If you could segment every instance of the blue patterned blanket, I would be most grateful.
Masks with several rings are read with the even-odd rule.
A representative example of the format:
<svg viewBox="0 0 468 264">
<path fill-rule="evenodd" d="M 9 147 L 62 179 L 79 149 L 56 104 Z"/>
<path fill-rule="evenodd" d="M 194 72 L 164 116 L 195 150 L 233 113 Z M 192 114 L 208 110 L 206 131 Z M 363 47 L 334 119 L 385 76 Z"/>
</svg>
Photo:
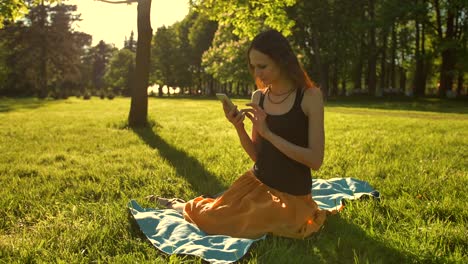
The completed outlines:
<svg viewBox="0 0 468 264">
<path fill-rule="evenodd" d="M 220 235 L 207 235 L 196 226 L 184 220 L 182 215 L 176 211 L 171 209 L 162 209 L 142 208 L 136 201 L 132 200 L 128 204 L 131 215 L 135 220 L 139 228 L 151 243 L 158 249 L 168 254 L 178 254 L 198 256 L 211 263 L 231 263 L 236 261 L 246 254 L 252 243 L 265 237 L 265 236 L 256 240 L 240 238 L 236 238 Z M 331 211 L 339 211 L 343 206 L 343 200 L 346 199 L 350 200 L 357 199 L 364 195 L 376 198 L 380 198 L 380 194 L 376 191 L 366 182 L 351 178 L 335 178 L 326 180 L 318 179 L 313 180 L 312 193 L 313 198 L 321 209 Z"/>
</svg>

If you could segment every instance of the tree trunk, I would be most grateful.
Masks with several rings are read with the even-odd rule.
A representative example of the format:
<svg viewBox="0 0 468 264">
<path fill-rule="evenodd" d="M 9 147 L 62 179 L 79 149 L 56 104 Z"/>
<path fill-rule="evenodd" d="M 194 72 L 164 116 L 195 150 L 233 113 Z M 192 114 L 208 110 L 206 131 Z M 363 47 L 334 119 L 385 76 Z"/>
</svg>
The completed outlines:
<svg viewBox="0 0 468 264">
<path fill-rule="evenodd" d="M 39 98 L 46 98 L 48 95 L 48 90 L 47 83 L 48 85 L 47 64 L 47 41 L 46 20 L 47 14 L 46 9 L 44 4 L 44 0 L 41 0 L 40 7 L 40 20 L 39 18 L 40 37 L 41 41 L 40 46 L 40 61 L 39 68 L 40 66 L 39 73 Z"/>
<path fill-rule="evenodd" d="M 377 80 L 376 71 L 376 62 L 377 58 L 376 53 L 376 27 L 375 22 L 376 24 L 375 17 L 375 0 L 369 0 L 369 11 L 368 9 L 369 15 L 370 24 L 369 33 L 369 46 L 368 69 L 368 78 L 367 82 L 369 95 L 375 95 L 376 89 L 376 78 Z"/>
<path fill-rule="evenodd" d="M 361 46 L 360 48 L 358 61 L 355 68 L 353 76 L 353 89 L 355 90 L 359 89 L 363 89 L 362 84 L 363 64 L 363 56 L 362 56 L 364 48 L 364 44 L 365 43 L 361 42 Z"/>
<path fill-rule="evenodd" d="M 425 95 L 426 86 L 428 71 L 428 61 L 425 50 L 425 36 L 426 38 L 425 31 L 425 25 L 423 21 L 422 25 L 421 36 L 421 53 L 422 67 L 422 71 L 420 83 L 420 89 L 419 93 L 420 97 Z"/>
<path fill-rule="evenodd" d="M 353 89 L 356 90 L 361 90 L 365 87 L 362 86 L 362 80 L 364 61 L 364 51 L 366 50 L 365 37 L 365 32 L 361 30 L 360 39 L 359 49 L 358 52 L 359 56 L 357 61 L 356 66 L 353 72 Z M 365 23 L 365 12 L 363 7 L 362 9 L 360 21 L 361 23 Z"/>
<path fill-rule="evenodd" d="M 438 28 L 438 34 L 442 44 L 451 44 L 443 46 L 442 55 L 442 61 L 440 73 L 440 79 L 439 96 L 445 97 L 447 91 L 452 90 L 454 79 L 455 68 L 456 62 L 456 47 L 454 47 L 452 43 L 456 38 L 455 19 L 454 6 L 449 5 L 446 11 L 447 13 L 446 30 L 445 37 L 443 36 L 442 27 L 441 15 L 439 1 L 434 1 Z"/>
<path fill-rule="evenodd" d="M 405 69 L 401 66 L 400 67 L 400 75 L 399 73 L 400 81 L 400 88 L 399 88 L 402 93 L 405 93 L 406 91 L 406 73 Z"/>
<path fill-rule="evenodd" d="M 421 29 L 421 25 L 418 18 L 416 18 L 415 25 L 416 33 L 415 31 L 416 36 L 415 41 L 415 48 L 416 46 L 415 52 L 416 66 L 415 73 L 413 81 L 413 96 L 423 96 L 425 88 L 424 85 L 424 42 L 424 38 L 423 29 Z M 416 4 L 418 3 L 418 0 L 415 0 Z"/>
<path fill-rule="evenodd" d="M 315 53 L 314 59 L 315 57 L 316 64 L 319 69 L 320 74 L 319 79 L 319 85 L 323 95 L 324 99 L 327 97 L 328 93 L 328 67 L 322 60 L 320 49 L 320 46 L 318 38 L 319 35 L 317 29 L 314 28 L 314 33 L 313 31 L 314 36 L 312 40 L 313 49 Z"/>
<path fill-rule="evenodd" d="M 406 52 L 405 54 L 405 48 L 404 48 L 407 44 L 406 42 L 402 42 L 406 40 L 402 38 L 400 48 L 401 46 L 401 65 L 398 66 L 399 70 L 399 86 L 398 93 L 406 94 L 406 80 L 407 82 L 406 75 L 406 71 L 404 67 L 403 68 L 403 64 L 405 61 Z"/>
<path fill-rule="evenodd" d="M 163 97 L 163 85 L 161 84 L 162 85 L 158 85 L 158 95 L 159 97 Z"/>
<path fill-rule="evenodd" d="M 442 53 L 442 68 L 440 74 L 440 86 L 441 96 L 445 96 L 447 91 L 452 90 L 455 68 L 456 60 L 454 47 L 448 46 Z M 454 22 L 455 18 L 452 10 L 450 8 L 447 12 L 447 30 L 445 34 L 445 39 L 448 43 L 452 42 L 455 38 L 454 26 Z"/>
<path fill-rule="evenodd" d="M 391 43 L 392 41 L 391 48 L 391 55 L 390 74 L 389 72 L 390 78 L 390 86 L 392 89 L 396 89 L 396 76 L 395 72 L 396 60 L 397 40 L 396 32 L 396 28 L 397 24 L 395 22 L 392 27 L 392 36 Z"/>
<path fill-rule="evenodd" d="M 343 75 L 341 82 L 342 80 L 341 85 L 341 92 L 338 94 L 342 95 L 346 95 L 346 79 Z"/>
<path fill-rule="evenodd" d="M 332 78 L 331 82 L 332 86 L 331 93 L 332 96 L 337 96 L 338 94 L 338 68 L 336 59 L 335 62 L 333 65 L 332 74 Z"/>
<path fill-rule="evenodd" d="M 148 103 L 148 99 L 147 90 L 149 79 L 150 53 L 150 47 L 152 35 L 152 30 L 150 20 L 151 0 L 139 0 L 138 3 L 137 12 L 138 42 L 136 54 L 136 64 L 135 85 L 132 94 L 130 111 L 128 119 L 129 126 L 134 127 L 142 127 L 147 125 Z"/>
<path fill-rule="evenodd" d="M 455 69 L 455 58 L 454 53 L 452 49 L 447 49 L 442 52 L 442 62 L 440 76 L 440 83 L 439 96 L 443 97 L 446 95 L 447 91 L 452 90 L 454 77 L 453 79 L 453 73 Z"/>
<path fill-rule="evenodd" d="M 462 94 L 464 78 L 464 72 L 460 69 L 458 74 L 457 89 L 457 96 L 460 96 Z"/>
<path fill-rule="evenodd" d="M 383 29 L 382 34 L 383 44 L 382 42 L 381 55 L 382 53 L 381 60 L 380 79 L 380 84 L 377 93 L 378 96 L 382 96 L 385 88 L 386 82 L 386 72 L 387 74 L 386 65 L 387 45 L 388 31 L 387 29 Z"/>
<path fill-rule="evenodd" d="M 214 84 L 214 79 L 210 74 L 209 79 L 209 92 L 211 96 L 214 96 L 215 95 Z"/>
</svg>

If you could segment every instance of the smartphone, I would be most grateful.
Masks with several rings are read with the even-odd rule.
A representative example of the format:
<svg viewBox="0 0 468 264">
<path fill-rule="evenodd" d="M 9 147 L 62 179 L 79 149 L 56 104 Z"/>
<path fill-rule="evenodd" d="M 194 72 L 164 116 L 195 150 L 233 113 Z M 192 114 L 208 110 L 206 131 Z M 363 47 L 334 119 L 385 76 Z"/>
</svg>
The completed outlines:
<svg viewBox="0 0 468 264">
<path fill-rule="evenodd" d="M 226 94 L 222 93 L 216 93 L 216 97 L 220 100 L 227 103 L 227 104 L 230 108 L 231 109 L 235 107 L 235 106 Z"/>
</svg>

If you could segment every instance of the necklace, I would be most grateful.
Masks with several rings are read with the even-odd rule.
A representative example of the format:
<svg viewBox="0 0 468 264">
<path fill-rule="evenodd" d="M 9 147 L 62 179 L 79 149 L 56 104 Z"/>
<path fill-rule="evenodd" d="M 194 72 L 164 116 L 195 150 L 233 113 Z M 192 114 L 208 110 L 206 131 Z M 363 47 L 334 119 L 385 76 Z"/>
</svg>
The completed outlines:
<svg viewBox="0 0 468 264">
<path fill-rule="evenodd" d="M 292 89 L 286 93 L 284 93 L 280 95 L 277 96 L 286 95 L 284 98 L 279 101 L 275 101 L 271 99 L 270 95 L 270 91 L 272 90 L 268 89 L 267 93 L 267 97 L 269 101 L 273 104 L 280 104 L 284 102 L 296 89 Z"/>
<path fill-rule="evenodd" d="M 270 92 L 275 96 L 280 96 L 287 95 L 285 94 L 291 93 L 292 90 L 293 90 L 295 89 L 290 90 L 287 91 L 282 93 L 278 93 L 278 94 L 271 91 L 271 87 L 269 85 L 268 88 L 268 92 Z"/>
</svg>

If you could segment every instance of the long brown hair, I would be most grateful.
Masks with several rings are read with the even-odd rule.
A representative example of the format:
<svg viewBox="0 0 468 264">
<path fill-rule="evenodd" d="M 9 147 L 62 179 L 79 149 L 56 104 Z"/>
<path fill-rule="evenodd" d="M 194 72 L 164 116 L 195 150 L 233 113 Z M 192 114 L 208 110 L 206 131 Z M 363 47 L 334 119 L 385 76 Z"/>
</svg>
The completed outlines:
<svg viewBox="0 0 468 264">
<path fill-rule="evenodd" d="M 251 50 L 254 49 L 270 57 L 280 68 L 281 73 L 286 75 L 298 88 L 312 88 L 316 86 L 310 79 L 308 75 L 300 64 L 287 39 L 279 32 L 275 30 L 269 30 L 258 34 L 251 43 L 247 52 L 248 62 L 250 73 L 254 76 L 253 66 L 251 64 L 249 55 Z M 258 89 L 262 89 L 266 88 L 262 82 L 257 78 L 254 77 Z"/>
</svg>

